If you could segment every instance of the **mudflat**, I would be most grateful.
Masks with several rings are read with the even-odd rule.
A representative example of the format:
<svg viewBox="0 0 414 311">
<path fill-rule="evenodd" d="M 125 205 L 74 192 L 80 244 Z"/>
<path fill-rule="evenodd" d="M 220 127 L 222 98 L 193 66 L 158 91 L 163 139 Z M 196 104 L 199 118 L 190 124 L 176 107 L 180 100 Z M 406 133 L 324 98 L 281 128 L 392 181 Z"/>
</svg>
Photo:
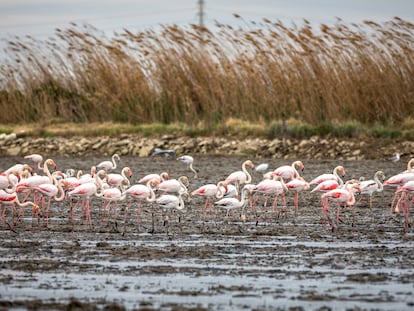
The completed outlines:
<svg viewBox="0 0 414 311">
<path fill-rule="evenodd" d="M 414 235 L 410 224 L 404 231 L 405 217 L 390 210 L 395 188 L 386 185 L 383 192 L 373 194 L 373 209 L 369 208 L 368 198 L 358 196 L 352 214 L 350 209 L 341 209 L 340 222 L 334 230 L 322 217 L 320 193 L 300 192 L 298 216 L 294 216 L 293 193 L 286 193 L 287 213 L 282 215 L 283 204 L 280 199 L 274 211 L 269 207 L 265 223 L 263 216 L 263 198 L 258 198 L 253 209 L 248 205 L 245 210 L 246 221 L 241 221 L 241 210 L 231 211 L 226 219 L 226 211 L 215 209 L 203 219 L 204 198 L 195 195 L 186 201 L 185 210 L 162 213 L 156 204 L 143 203 L 138 222 L 136 202 L 122 201 L 111 205 L 109 216 L 104 212 L 102 200 L 94 197 L 91 201 L 92 227 L 86 222 L 80 205 L 75 209 L 73 222 L 70 216 L 71 205 L 67 200 L 51 203 L 48 225 L 41 219 L 31 217 L 31 211 L 28 207 L 19 222 L 13 225 L 10 207 L 5 210 L 4 219 L 13 226 L 13 231 L 3 221 L 1 229 L 0 309 L 9 310 L 286 310 L 411 310 L 414 306 L 413 288 L 414 266 Z M 186 166 L 175 159 L 164 157 L 123 157 L 114 172 L 119 173 L 122 167 L 129 166 L 133 173 L 131 185 L 147 174 L 167 171 L 172 179 L 185 175 L 189 177 L 189 192 L 204 184 L 217 182 L 224 179 L 232 172 L 240 169 L 246 158 L 199 156 L 193 161 L 199 176 L 196 180 Z M 363 177 L 371 180 L 376 170 L 383 170 L 387 178 L 406 169 L 407 158 L 396 162 L 376 160 L 352 161 L 316 160 L 303 161 L 306 170 L 299 173 L 308 181 L 323 173 L 330 173 L 338 165 L 344 166 L 346 173 L 344 180 Z M 107 157 L 53 158 L 59 170 L 65 171 L 70 168 L 86 171 Z M 266 162 L 271 170 L 299 159 L 256 159 L 251 159 L 255 165 Z M 19 157 L 0 158 L 0 165 L 3 170 L 16 163 L 25 162 Z M 252 184 L 262 180 L 262 174 L 248 169 L 252 176 Z M 332 203 L 332 215 L 336 213 L 336 204 Z"/>
</svg>

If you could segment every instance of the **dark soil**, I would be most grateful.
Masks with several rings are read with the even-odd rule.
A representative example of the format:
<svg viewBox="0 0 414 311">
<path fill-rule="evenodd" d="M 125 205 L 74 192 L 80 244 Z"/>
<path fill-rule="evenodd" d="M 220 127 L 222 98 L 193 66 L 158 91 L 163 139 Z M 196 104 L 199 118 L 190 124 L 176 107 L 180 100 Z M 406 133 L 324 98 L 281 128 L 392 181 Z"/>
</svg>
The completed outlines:
<svg viewBox="0 0 414 311">
<path fill-rule="evenodd" d="M 30 209 L 26 210 L 25 217 L 11 230 L 6 224 L 2 224 L 0 286 L 0 310 L 244 310 L 411 310 L 414 306 L 413 288 L 414 266 L 414 237 L 411 227 L 405 232 L 403 215 L 389 213 L 394 188 L 386 188 L 384 192 L 375 194 L 371 211 L 365 197 L 354 206 L 355 220 L 353 226 L 351 210 L 342 210 L 340 224 L 334 231 L 321 220 L 320 194 L 307 192 L 300 195 L 298 216 L 294 217 L 292 193 L 287 196 L 287 216 L 277 218 L 281 203 L 265 225 L 261 217 L 257 225 L 253 214 L 247 209 L 247 223 L 240 222 L 240 211 L 233 211 L 228 221 L 224 221 L 225 211 L 217 211 L 205 221 L 201 221 L 203 198 L 193 196 L 183 212 L 171 212 L 167 226 L 157 206 L 144 205 L 141 223 L 136 223 L 136 208 L 134 203 L 129 210 L 126 224 L 123 219 L 127 202 L 121 203 L 109 219 L 102 217 L 102 202 L 95 198 L 92 204 L 93 229 L 82 218 L 81 208 L 75 211 L 75 223 L 71 223 L 69 202 L 52 202 L 48 228 L 42 220 L 31 218 Z M 244 157 L 196 157 L 194 165 L 199 171 L 199 178 L 194 180 L 185 165 L 175 160 L 161 157 L 145 158 L 122 157 L 120 166 L 130 166 L 133 171 L 132 184 L 146 174 L 168 171 L 173 179 L 185 174 L 190 177 L 190 191 L 205 183 L 216 183 L 235 170 L 240 170 Z M 336 165 L 343 165 L 347 173 L 346 179 L 363 177 L 371 178 L 377 170 L 382 169 L 388 177 L 405 169 L 406 162 L 366 161 L 304 161 L 305 169 L 302 175 L 308 181 L 320 174 L 332 171 Z M 87 170 L 93 165 L 108 158 L 53 158 L 61 171 L 71 168 Z M 256 165 L 268 161 L 272 170 L 281 165 L 289 164 L 295 160 L 251 159 Z M 0 164 L 3 169 L 23 160 L 22 158 L 1 158 Z M 10 209 L 6 209 L 6 221 L 12 222 Z M 253 171 L 253 183 L 259 181 L 261 176 Z M 256 209 L 260 216 L 262 200 Z"/>
</svg>

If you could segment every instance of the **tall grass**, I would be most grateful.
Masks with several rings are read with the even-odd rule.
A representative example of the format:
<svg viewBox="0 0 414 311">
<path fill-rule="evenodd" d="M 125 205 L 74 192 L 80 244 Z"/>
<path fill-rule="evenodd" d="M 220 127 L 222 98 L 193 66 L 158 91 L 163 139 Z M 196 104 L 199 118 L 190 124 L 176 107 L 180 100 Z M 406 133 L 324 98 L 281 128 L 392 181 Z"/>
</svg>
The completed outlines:
<svg viewBox="0 0 414 311">
<path fill-rule="evenodd" d="M 192 125 L 202 124 L 213 129 L 224 121 L 232 118 L 270 124 L 276 120 L 294 119 L 311 124 L 351 122 L 397 125 L 405 119 L 414 115 L 414 24 L 396 17 L 390 21 L 381 23 L 370 21 L 349 25 L 340 20 L 334 25 L 313 26 L 306 19 L 301 26 L 288 26 L 265 19 L 246 28 L 236 28 L 218 23 L 211 29 L 191 25 L 187 27 L 166 24 L 161 31 L 150 30 L 135 32 L 125 30 L 110 37 L 91 26 L 73 24 L 67 29 L 57 29 L 54 37 L 44 41 L 26 37 L 10 40 L 6 51 L 7 59 L 0 64 L 0 123 L 47 122 L 52 119 L 68 122 L 122 122 L 134 124 L 183 122 Z"/>
</svg>

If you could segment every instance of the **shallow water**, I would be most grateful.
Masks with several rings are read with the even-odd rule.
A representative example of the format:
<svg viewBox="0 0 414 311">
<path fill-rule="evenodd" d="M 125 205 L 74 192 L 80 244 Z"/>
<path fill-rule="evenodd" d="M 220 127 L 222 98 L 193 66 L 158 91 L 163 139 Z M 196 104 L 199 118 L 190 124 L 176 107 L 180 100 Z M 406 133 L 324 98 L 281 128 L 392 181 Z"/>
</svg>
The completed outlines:
<svg viewBox="0 0 414 311">
<path fill-rule="evenodd" d="M 371 212 L 365 199 L 355 206 L 355 225 L 351 225 L 351 212 L 344 210 L 341 214 L 342 222 L 333 233 L 329 225 L 322 225 L 319 194 L 307 192 L 300 196 L 298 217 L 293 214 L 293 197 L 287 194 L 288 210 L 287 216 L 278 219 L 274 214 L 266 225 L 261 217 L 258 226 L 247 208 L 247 223 L 240 222 L 237 210 L 224 222 L 224 211 L 216 211 L 216 216 L 203 222 L 200 217 L 203 200 L 194 196 L 178 222 L 178 213 L 171 213 L 168 226 L 164 226 L 162 214 L 156 208 L 153 226 L 151 212 L 143 212 L 140 227 L 136 223 L 135 207 L 130 208 L 127 225 L 123 223 L 122 203 L 116 216 L 102 223 L 100 201 L 94 200 L 92 204 L 93 229 L 81 219 L 81 209 L 76 210 L 74 224 L 70 222 L 68 202 L 54 202 L 50 212 L 49 226 L 32 221 L 28 211 L 23 222 L 16 225 L 14 233 L 3 225 L 1 242 L 0 305 L 7 309 L 21 310 L 34 308 L 61 310 L 76 306 L 86 309 L 101 309 L 108 308 L 176 310 L 192 308 L 215 310 L 235 310 L 248 309 L 285 310 L 296 307 L 311 310 L 327 308 L 338 310 L 352 309 L 409 310 L 414 306 L 413 290 L 414 262 L 414 235 L 410 227 L 406 233 L 403 229 L 404 220 L 401 215 L 390 215 L 389 208 L 394 189 L 386 189 L 383 193 L 374 195 L 374 207 Z M 197 158 L 194 166 L 199 169 L 200 179 L 191 179 L 190 190 L 195 189 L 202 184 L 223 179 L 231 172 L 240 168 L 244 158 L 205 157 Z M 161 158 L 123 158 L 121 166 L 130 166 L 134 173 L 132 182 L 149 173 L 167 171 L 175 178 L 188 173 L 185 166 L 177 161 Z M 376 170 L 381 169 L 389 176 L 405 169 L 404 164 L 375 161 L 350 161 L 341 163 L 347 171 L 347 178 L 372 177 Z M 331 161 L 304 161 L 306 169 L 302 174 L 308 180 L 322 173 L 331 171 L 338 163 Z M 85 169 L 105 158 L 85 158 L 75 159 L 57 158 L 58 169 L 73 167 Z M 269 159 L 252 159 L 254 163 L 268 162 L 273 168 L 293 161 Z M 2 158 L 1 164 L 6 167 L 22 159 Z M 254 183 L 261 177 L 253 174 Z"/>
</svg>

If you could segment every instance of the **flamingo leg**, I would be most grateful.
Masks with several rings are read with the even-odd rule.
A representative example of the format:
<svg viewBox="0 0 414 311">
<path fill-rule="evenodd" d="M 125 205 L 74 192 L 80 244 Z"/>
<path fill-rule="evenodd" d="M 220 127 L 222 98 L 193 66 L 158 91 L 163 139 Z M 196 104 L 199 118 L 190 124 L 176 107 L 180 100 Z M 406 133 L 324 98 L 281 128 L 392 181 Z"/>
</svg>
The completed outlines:
<svg viewBox="0 0 414 311">
<path fill-rule="evenodd" d="M 298 213 L 298 192 L 295 192 L 294 197 L 295 214 L 295 217 L 297 217 Z"/>
</svg>

